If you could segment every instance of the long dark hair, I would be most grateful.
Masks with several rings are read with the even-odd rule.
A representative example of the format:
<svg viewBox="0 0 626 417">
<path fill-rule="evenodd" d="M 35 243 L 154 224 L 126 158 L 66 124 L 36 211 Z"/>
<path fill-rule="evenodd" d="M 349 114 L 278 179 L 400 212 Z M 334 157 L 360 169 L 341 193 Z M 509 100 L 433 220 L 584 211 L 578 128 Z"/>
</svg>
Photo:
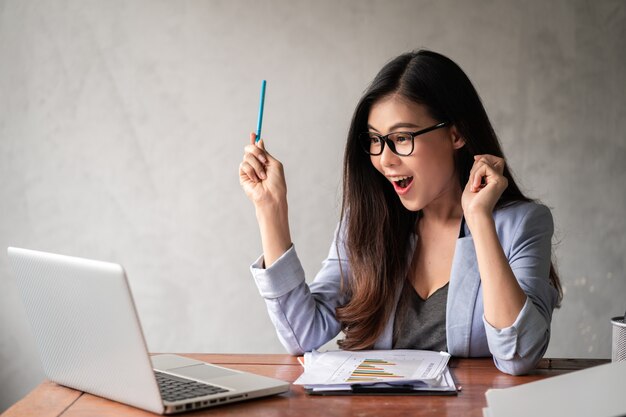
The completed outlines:
<svg viewBox="0 0 626 417">
<path fill-rule="evenodd" d="M 349 301 L 336 311 L 346 337 L 338 343 L 345 349 L 370 349 L 381 333 L 393 309 L 396 291 L 403 285 L 409 266 L 407 259 L 411 236 L 414 232 L 419 213 L 410 211 L 404 207 L 386 178 L 376 170 L 358 142 L 358 134 L 366 130 L 371 105 L 394 93 L 426 107 L 435 120 L 446 121 L 455 126 L 466 145 L 456 151 L 455 162 L 461 189 L 467 183 L 475 154 L 490 154 L 504 158 L 497 136 L 490 122 L 479 96 L 468 77 L 455 62 L 440 54 L 425 50 L 402 54 L 386 64 L 376 76 L 357 105 L 349 131 L 344 158 L 343 195 L 341 214 L 341 229 L 345 230 L 345 242 L 350 268 L 350 279 L 342 279 L 344 289 L 349 295 Z M 497 204 L 496 209 L 517 201 L 532 201 L 520 191 L 506 163 L 503 172 L 509 183 Z M 549 279 L 562 298 L 561 282 L 552 263 Z"/>
</svg>

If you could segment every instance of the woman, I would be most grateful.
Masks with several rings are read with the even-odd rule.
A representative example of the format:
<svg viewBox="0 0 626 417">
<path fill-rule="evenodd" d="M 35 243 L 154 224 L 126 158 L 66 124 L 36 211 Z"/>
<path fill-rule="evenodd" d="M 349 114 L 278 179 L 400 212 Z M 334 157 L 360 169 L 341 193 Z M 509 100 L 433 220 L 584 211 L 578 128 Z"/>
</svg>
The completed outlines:
<svg viewBox="0 0 626 417">
<path fill-rule="evenodd" d="M 455 357 L 492 357 L 499 370 L 512 374 L 523 374 L 534 368 L 549 344 L 551 315 L 562 296 L 559 280 L 551 262 L 552 217 L 549 209 L 526 198 L 514 182 L 493 129 L 475 89 L 463 71 L 452 60 L 429 50 L 400 55 L 382 68 L 357 105 L 348 136 L 345 152 L 341 219 L 327 259 L 312 284 L 308 286 L 289 233 L 285 180 L 281 163 L 267 152 L 263 143 L 252 134 L 239 169 L 241 186 L 254 204 L 262 238 L 263 256 L 250 267 L 282 343 L 292 355 L 318 348 L 343 330 L 345 337 L 339 344 L 344 349 L 381 349 L 402 348 L 446 350 Z"/>
</svg>

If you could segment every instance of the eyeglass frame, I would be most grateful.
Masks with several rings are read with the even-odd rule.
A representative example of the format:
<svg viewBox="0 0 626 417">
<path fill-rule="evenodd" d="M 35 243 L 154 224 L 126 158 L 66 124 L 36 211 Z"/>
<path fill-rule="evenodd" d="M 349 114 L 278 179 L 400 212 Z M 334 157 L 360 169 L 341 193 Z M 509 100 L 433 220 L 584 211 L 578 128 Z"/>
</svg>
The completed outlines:
<svg viewBox="0 0 626 417">
<path fill-rule="evenodd" d="M 449 121 L 444 121 L 432 126 L 413 132 L 392 132 L 386 135 L 382 135 L 371 132 L 362 132 L 357 137 L 364 151 L 371 156 L 378 156 L 383 153 L 385 145 L 389 146 L 390 150 L 396 155 L 401 156 L 410 156 L 414 150 L 414 145 L 415 137 L 449 125 Z M 400 133 L 411 135 L 411 150 L 407 155 L 396 152 L 395 145 L 388 136 Z M 370 139 L 372 136 L 376 136 L 383 142 L 379 153 L 371 153 L 365 146 L 361 139 L 366 133 Z"/>
</svg>

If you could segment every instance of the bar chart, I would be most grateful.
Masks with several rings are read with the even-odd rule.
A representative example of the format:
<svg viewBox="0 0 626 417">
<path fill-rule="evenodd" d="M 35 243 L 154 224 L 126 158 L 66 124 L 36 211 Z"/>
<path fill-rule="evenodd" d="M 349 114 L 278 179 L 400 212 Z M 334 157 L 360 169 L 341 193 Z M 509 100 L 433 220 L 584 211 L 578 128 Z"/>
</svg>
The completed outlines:
<svg viewBox="0 0 626 417">
<path fill-rule="evenodd" d="M 396 373 L 398 364 L 380 359 L 364 359 L 354 370 L 346 380 L 347 383 L 368 382 L 376 382 L 384 379 L 388 380 L 390 378 L 404 378 L 404 376 Z"/>
</svg>

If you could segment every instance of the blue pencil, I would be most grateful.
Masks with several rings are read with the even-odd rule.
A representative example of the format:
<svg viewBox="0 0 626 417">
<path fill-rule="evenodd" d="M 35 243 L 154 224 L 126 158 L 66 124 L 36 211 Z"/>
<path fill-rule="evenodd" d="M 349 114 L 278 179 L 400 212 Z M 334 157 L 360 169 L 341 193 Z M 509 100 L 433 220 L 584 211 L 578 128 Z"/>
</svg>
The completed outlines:
<svg viewBox="0 0 626 417">
<path fill-rule="evenodd" d="M 258 142 L 261 138 L 261 134 L 263 115 L 265 95 L 266 85 L 266 80 L 262 81 L 260 96 L 260 100 L 258 117 L 256 133 L 256 142 Z"/>
</svg>

